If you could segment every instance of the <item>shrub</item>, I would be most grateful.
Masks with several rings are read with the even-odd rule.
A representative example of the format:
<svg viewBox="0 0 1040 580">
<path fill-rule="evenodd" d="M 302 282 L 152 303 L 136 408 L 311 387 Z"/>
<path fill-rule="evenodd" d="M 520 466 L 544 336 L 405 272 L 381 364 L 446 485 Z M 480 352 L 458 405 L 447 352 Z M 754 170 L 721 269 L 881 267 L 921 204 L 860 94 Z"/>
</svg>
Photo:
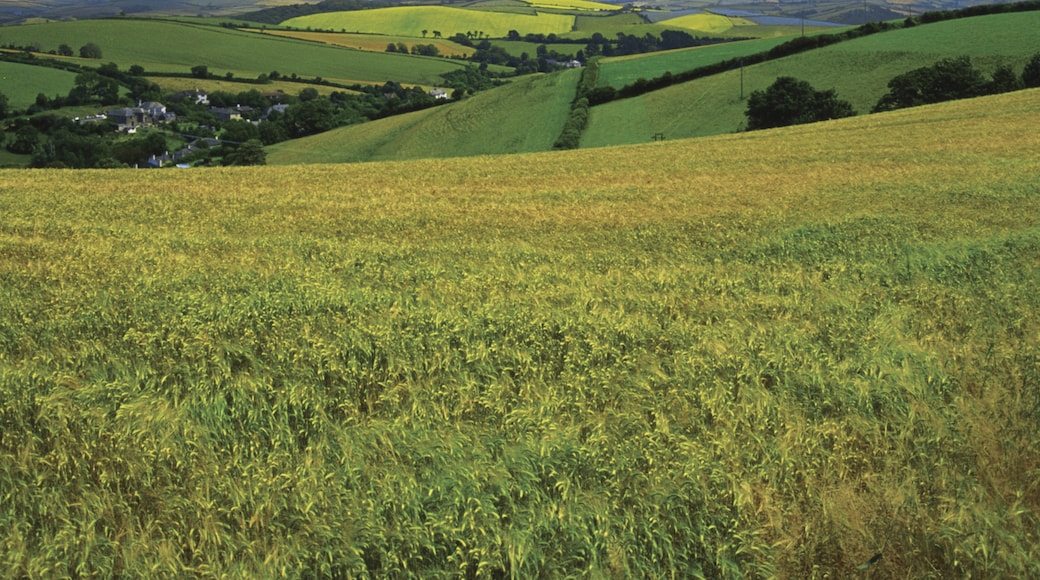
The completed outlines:
<svg viewBox="0 0 1040 580">
<path fill-rule="evenodd" d="M 789 77 L 779 77 L 766 91 L 754 91 L 750 96 L 746 113 L 748 120 L 747 130 L 753 130 L 807 123 L 856 115 L 850 103 L 838 99 L 834 90 L 816 91 L 808 82 Z"/>
</svg>

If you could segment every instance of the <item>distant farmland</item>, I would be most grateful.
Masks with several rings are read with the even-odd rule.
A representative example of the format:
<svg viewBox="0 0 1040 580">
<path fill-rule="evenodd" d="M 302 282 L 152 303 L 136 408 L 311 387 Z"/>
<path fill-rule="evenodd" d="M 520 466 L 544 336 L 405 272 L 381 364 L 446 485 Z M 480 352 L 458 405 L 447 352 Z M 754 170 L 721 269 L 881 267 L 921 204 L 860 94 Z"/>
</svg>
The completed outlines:
<svg viewBox="0 0 1040 580">
<path fill-rule="evenodd" d="M 439 31 L 445 39 L 458 33 L 480 32 L 490 37 L 506 37 L 510 30 L 517 30 L 520 34 L 533 33 L 564 33 L 570 31 L 574 23 L 574 16 L 565 14 L 540 13 L 534 15 L 464 9 L 439 6 L 414 6 L 319 14 L 294 18 L 281 24 L 295 28 L 308 28 L 419 37 L 423 38 L 422 31 Z"/>
<path fill-rule="evenodd" d="M 166 21 L 117 19 L 113 20 L 91 20 L 8 27 L 3 28 L 3 40 L 17 44 L 39 43 L 44 51 L 55 50 L 62 42 L 77 48 L 89 42 L 96 42 L 103 51 L 101 62 L 113 62 L 125 69 L 133 65 L 143 66 L 148 72 L 188 72 L 194 65 L 206 65 L 212 73 L 222 76 L 230 72 L 235 76 L 253 78 L 276 70 L 285 75 L 294 74 L 343 82 L 385 82 L 391 78 L 401 83 L 434 85 L 441 81 L 440 74 L 466 67 L 466 63 L 440 58 L 427 58 L 363 51 L 244 31 Z"/>
</svg>

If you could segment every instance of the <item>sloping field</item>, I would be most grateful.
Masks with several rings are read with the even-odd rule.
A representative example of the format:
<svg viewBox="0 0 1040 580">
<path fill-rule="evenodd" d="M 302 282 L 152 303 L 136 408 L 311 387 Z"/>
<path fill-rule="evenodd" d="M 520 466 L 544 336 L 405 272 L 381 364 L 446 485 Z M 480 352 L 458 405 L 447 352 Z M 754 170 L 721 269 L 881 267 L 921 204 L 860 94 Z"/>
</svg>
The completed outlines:
<svg viewBox="0 0 1040 580">
<path fill-rule="evenodd" d="M 296 28 L 308 28 L 418 37 L 422 37 L 422 30 L 439 31 L 445 39 L 458 33 L 479 32 L 491 37 L 505 37 L 510 30 L 516 30 L 522 35 L 528 33 L 561 33 L 571 30 L 575 16 L 564 14 L 540 13 L 536 15 L 480 10 L 471 10 L 440 6 L 404 6 L 360 11 L 333 12 L 304 16 L 285 21 L 281 25 Z"/>
<path fill-rule="evenodd" d="M 451 57 L 455 56 L 470 57 L 476 50 L 445 39 L 433 39 L 432 34 L 418 40 L 415 36 L 393 36 L 370 34 L 311 32 L 292 30 L 266 30 L 265 34 L 287 37 L 368 51 L 385 52 L 389 43 L 397 44 L 403 42 L 409 49 L 416 44 L 428 45 L 432 44 L 437 47 L 440 55 Z"/>
<path fill-rule="evenodd" d="M 67 95 L 74 85 L 76 74 L 56 69 L 0 61 L 0 93 L 4 94 L 9 100 L 9 108 L 23 110 L 34 103 L 38 94 L 42 93 L 49 98 L 59 95 Z"/>
<path fill-rule="evenodd" d="M 296 96 L 303 90 L 309 88 L 316 90 L 320 94 L 327 95 L 335 92 L 354 93 L 354 91 L 326 85 L 302 83 L 289 81 L 274 81 L 263 84 L 244 83 L 217 79 L 202 79 L 178 77 L 148 77 L 149 81 L 155 83 L 165 91 L 178 91 L 198 90 L 206 92 L 214 92 L 219 91 L 233 93 L 247 92 L 252 90 L 256 90 L 262 93 L 271 93 L 280 92 L 290 95 Z"/>
<path fill-rule="evenodd" d="M 887 81 L 900 74 L 952 56 L 969 55 L 976 67 L 988 75 L 1000 64 L 1008 64 L 1018 74 L 1032 55 L 1040 51 L 1040 11 L 1016 14 L 996 15 L 943 22 L 877 34 L 797 55 L 748 67 L 744 71 L 744 97 L 756 90 L 765 90 L 778 76 L 792 76 L 809 82 L 818 90 L 835 89 L 840 99 L 848 100 L 859 113 L 867 113 L 887 90 Z M 593 109 L 582 146 L 595 146 L 647 142 L 655 133 L 663 132 L 667 139 L 721 134 L 738 130 L 745 121 L 746 100 L 740 100 L 741 72 L 735 69 L 729 72 L 682 84 L 634 98 L 616 101 Z M 634 66 L 638 61 L 616 63 L 607 61 L 602 66 L 601 78 L 613 83 L 620 82 L 638 70 Z"/>
<path fill-rule="evenodd" d="M 872 578 L 1040 577 L 1040 278 L 1039 91 L 1031 91 L 838 122 L 710 139 L 566 153 L 370 164 L 171 171 L 0 171 L 0 484 L 0 558 L 10 576 L 450 577 L 789 578 L 856 577 L 868 561 Z"/>
<path fill-rule="evenodd" d="M 544 151 L 551 149 L 566 120 L 580 71 L 573 70 L 558 74 L 521 78 L 505 86 L 479 93 L 460 102 L 428 110 L 347 127 L 303 139 L 285 142 L 269 148 L 268 164 L 328 163 L 449 157 Z"/>
<path fill-rule="evenodd" d="M 755 23 L 746 19 L 709 13 L 698 13 L 672 18 L 657 23 L 672 27 L 705 33 L 716 34 L 724 33 L 736 27 L 755 27 Z"/>
<path fill-rule="evenodd" d="M 614 4 L 610 4 L 588 0 L 531 0 L 529 4 L 538 8 L 555 8 L 572 10 L 595 11 L 620 11 L 620 6 Z"/>
<path fill-rule="evenodd" d="M 605 58 L 601 62 L 598 85 L 619 88 L 631 84 L 640 78 L 649 79 L 658 77 L 667 72 L 677 73 L 739 57 L 767 51 L 791 38 L 763 38 L 758 39 L 723 43 L 699 47 L 639 55 Z"/>
<path fill-rule="evenodd" d="M 77 48 L 89 42 L 99 44 L 103 54 L 102 62 L 115 62 L 124 70 L 134 64 L 142 65 L 147 71 L 186 72 L 196 65 L 206 65 L 212 73 L 223 76 L 227 71 L 248 79 L 276 70 L 283 74 L 322 78 L 345 83 L 398 81 L 407 84 L 436 85 L 440 80 L 439 75 L 466 65 L 445 59 L 414 57 L 403 55 L 360 51 L 243 31 L 165 21 L 139 20 L 89 20 L 3 28 L 4 42 L 25 43 L 40 42 L 44 51 L 57 49 L 62 42 Z"/>
</svg>

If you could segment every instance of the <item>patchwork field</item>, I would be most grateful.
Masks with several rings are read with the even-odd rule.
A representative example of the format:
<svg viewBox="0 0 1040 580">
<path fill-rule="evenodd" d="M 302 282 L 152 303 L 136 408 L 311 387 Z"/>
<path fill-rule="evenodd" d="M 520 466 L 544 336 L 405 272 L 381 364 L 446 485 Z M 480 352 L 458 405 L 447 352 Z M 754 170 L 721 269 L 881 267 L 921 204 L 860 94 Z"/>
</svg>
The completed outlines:
<svg viewBox="0 0 1040 580">
<path fill-rule="evenodd" d="M 491 37 L 506 37 L 510 30 L 517 30 L 520 34 L 533 33 L 561 33 L 570 31 L 574 23 L 574 16 L 541 12 L 536 15 L 480 10 L 471 10 L 441 6 L 405 6 L 357 11 L 323 13 L 295 18 L 285 21 L 282 25 L 300 29 L 343 30 L 349 32 L 358 32 L 417 37 L 422 37 L 422 30 L 440 31 L 445 39 L 459 33 L 480 32 Z"/>
<path fill-rule="evenodd" d="M 126 576 L 557 577 L 1040 577 L 1040 262 L 1040 132 L 1040 91 L 1024 92 L 831 123 L 707 139 L 560 153 L 370 164 L 175 171 L 0 171 L 0 490 L 0 559 L 11 576 Z"/>
<path fill-rule="evenodd" d="M 137 20 L 85 20 L 3 28 L 4 41 L 22 45 L 39 41 L 44 51 L 57 49 L 62 42 L 77 48 L 89 42 L 96 42 L 103 51 L 102 62 L 115 62 L 124 70 L 135 63 L 152 72 L 187 72 L 195 65 L 205 65 L 218 77 L 230 72 L 237 76 L 251 78 L 276 70 L 284 74 L 296 73 L 300 76 L 317 77 L 344 83 L 363 82 L 385 82 L 390 78 L 406 84 L 434 85 L 440 81 L 440 74 L 463 67 L 465 63 L 436 58 L 425 58 L 354 50 L 245 31 L 193 25 L 169 21 Z"/>
</svg>

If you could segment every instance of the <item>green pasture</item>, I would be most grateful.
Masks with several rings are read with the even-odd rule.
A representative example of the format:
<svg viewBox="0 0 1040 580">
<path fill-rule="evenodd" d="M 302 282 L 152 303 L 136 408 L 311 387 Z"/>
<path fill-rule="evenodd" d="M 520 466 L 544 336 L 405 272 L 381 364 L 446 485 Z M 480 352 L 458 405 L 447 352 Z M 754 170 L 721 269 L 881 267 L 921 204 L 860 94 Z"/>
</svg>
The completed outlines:
<svg viewBox="0 0 1040 580">
<path fill-rule="evenodd" d="M 537 58 L 537 50 L 541 43 L 532 43 L 521 41 L 496 40 L 491 41 L 494 46 L 502 47 L 508 53 L 512 55 L 519 56 L 526 52 L 532 60 Z M 544 43 L 548 50 L 556 52 L 560 54 L 574 56 L 578 50 L 584 50 L 584 44 L 560 43 Z"/>
<path fill-rule="evenodd" d="M 669 71 L 675 74 L 739 57 L 766 51 L 791 39 L 790 38 L 773 37 L 757 39 L 727 42 L 691 48 L 654 53 L 602 59 L 598 85 L 619 88 L 633 83 L 640 78 L 649 79 L 658 77 Z"/>
<path fill-rule="evenodd" d="M 400 162 L 191 170 L 0 170 L 0 559 L 9 577 L 450 578 L 1040 578 L 1040 199 L 1040 90 L 808 126 L 608 149 Z"/>
<path fill-rule="evenodd" d="M 62 42 L 76 49 L 90 41 L 99 44 L 104 57 L 99 61 L 85 61 L 92 65 L 114 62 L 124 70 L 135 63 L 148 71 L 167 72 L 187 72 L 195 65 L 206 65 L 213 74 L 224 76 L 228 71 L 237 76 L 251 78 L 276 70 L 285 75 L 294 73 L 303 77 L 317 77 L 340 82 L 382 82 L 393 80 L 408 84 L 433 85 L 439 83 L 439 75 L 466 65 L 443 59 L 361 51 L 244 31 L 155 20 L 84 20 L 12 27 L 4 27 L 4 41 L 18 43 L 40 42 L 44 51 L 56 49 Z"/>
<path fill-rule="evenodd" d="M 530 152 L 550 150 L 567 117 L 580 71 L 572 70 L 560 73 L 520 78 L 504 86 L 477 94 L 458 102 L 428 110 L 346 127 L 311 137 L 278 144 L 268 148 L 268 164 L 278 165 L 434 158 Z"/>
<path fill-rule="evenodd" d="M 37 95 L 41 93 L 51 98 L 57 95 L 67 95 L 74 85 L 76 74 L 66 71 L 46 67 L 21 64 L 0 61 L 0 92 L 8 98 L 10 109 L 23 110 L 35 103 Z"/>
<path fill-rule="evenodd" d="M 302 29 L 307 28 L 421 37 L 421 30 L 440 31 L 443 37 L 450 37 L 458 33 L 479 32 L 491 37 L 506 37 L 510 30 L 517 30 L 520 34 L 533 33 L 563 33 L 571 30 L 574 22 L 574 15 L 542 13 L 535 15 L 467 9 L 439 6 L 403 6 L 370 10 L 326 13 L 304 16 L 284 21 L 282 25 Z"/>
<path fill-rule="evenodd" d="M 1040 52 L 1040 38 L 1032 33 L 1040 27 L 1040 12 L 1029 12 L 949 21 L 877 34 L 797 55 L 743 68 L 743 89 L 745 99 L 753 90 L 765 90 L 778 76 L 791 76 L 807 81 L 819 90 L 834 89 L 840 98 L 849 101 L 857 112 L 866 114 L 887 90 L 887 82 L 895 76 L 947 57 L 969 55 L 976 67 L 988 75 L 999 65 L 1007 64 L 1018 74 L 1032 54 Z M 746 101 L 741 99 L 741 73 L 739 69 L 674 86 L 638 97 L 616 101 L 594 108 L 581 145 L 590 147 L 645 142 L 659 132 L 667 138 L 694 137 L 739 131 L 745 120 Z M 604 61 L 601 68 L 601 84 L 622 85 L 635 73 L 648 78 L 661 66 L 641 74 L 635 59 L 628 61 Z M 648 66 L 659 65 L 667 55 L 648 57 Z M 696 55 L 702 48 L 674 53 L 678 58 Z M 974 41 L 966 42 L 963 37 L 970 34 Z M 761 39 L 759 47 L 772 41 Z M 674 72 L 684 69 L 668 68 Z"/>
</svg>

